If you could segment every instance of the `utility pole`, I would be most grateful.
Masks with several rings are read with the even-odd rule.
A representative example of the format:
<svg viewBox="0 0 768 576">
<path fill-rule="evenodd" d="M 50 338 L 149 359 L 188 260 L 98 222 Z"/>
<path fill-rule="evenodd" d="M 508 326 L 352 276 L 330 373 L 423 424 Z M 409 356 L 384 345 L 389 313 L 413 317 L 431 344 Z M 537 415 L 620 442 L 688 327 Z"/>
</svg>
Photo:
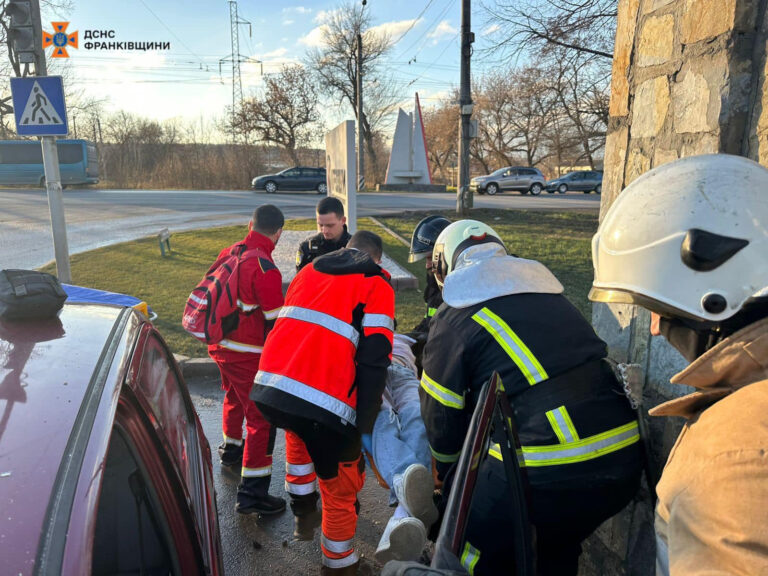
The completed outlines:
<svg viewBox="0 0 768 576">
<path fill-rule="evenodd" d="M 474 35 L 471 31 L 471 0 L 462 0 L 461 29 L 460 95 L 460 112 L 461 116 L 459 150 L 459 179 L 457 189 L 457 198 L 456 209 L 458 215 L 466 215 L 473 206 L 472 194 L 469 188 L 469 167 L 470 127 L 472 111 L 470 61 L 474 39 Z"/>
<path fill-rule="evenodd" d="M 362 35 L 358 29 L 357 38 L 356 71 L 357 89 L 357 106 L 358 128 L 358 163 L 357 167 L 358 177 L 358 191 L 362 191 L 365 186 L 364 147 L 364 129 L 363 124 L 364 120 L 363 101 L 363 54 Z"/>
</svg>

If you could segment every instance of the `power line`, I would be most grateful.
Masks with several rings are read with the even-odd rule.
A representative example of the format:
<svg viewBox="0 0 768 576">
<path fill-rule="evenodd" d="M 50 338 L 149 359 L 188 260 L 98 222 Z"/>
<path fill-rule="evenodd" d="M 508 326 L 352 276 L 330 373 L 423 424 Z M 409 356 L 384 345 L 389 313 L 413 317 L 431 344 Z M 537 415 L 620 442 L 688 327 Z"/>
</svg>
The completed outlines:
<svg viewBox="0 0 768 576">
<path fill-rule="evenodd" d="M 190 53 L 196 57 L 202 64 L 202 58 L 199 56 L 180 39 L 165 23 L 145 2 L 144 0 L 139 0 L 144 7 L 149 11 L 168 32 Z"/>
</svg>

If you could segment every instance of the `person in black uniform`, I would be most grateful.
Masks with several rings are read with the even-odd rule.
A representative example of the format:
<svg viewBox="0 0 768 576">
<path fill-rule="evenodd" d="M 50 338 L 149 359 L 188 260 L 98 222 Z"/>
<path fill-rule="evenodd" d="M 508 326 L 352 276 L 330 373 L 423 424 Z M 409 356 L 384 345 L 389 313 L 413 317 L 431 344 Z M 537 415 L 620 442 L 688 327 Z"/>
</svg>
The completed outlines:
<svg viewBox="0 0 768 576">
<path fill-rule="evenodd" d="M 438 235 L 450 224 L 450 220 L 440 216 L 434 215 L 423 218 L 416 226 L 412 236 L 408 261 L 413 262 L 426 258 L 426 286 L 424 292 L 424 300 L 427 306 L 424 317 L 413 330 L 411 336 L 423 335 L 425 339 L 429 329 L 429 322 L 443 301 L 441 291 L 435 279 L 432 264 L 432 252 Z"/>
<path fill-rule="evenodd" d="M 433 317 L 424 354 L 420 394 L 422 413 L 440 481 L 445 479 L 460 453 L 480 390 L 494 371 L 498 371 L 514 410 L 522 451 L 521 458 L 530 488 L 529 518 L 536 530 L 537 574 L 576 575 L 582 542 L 602 522 L 622 509 L 638 491 L 642 460 L 638 421 L 606 358 L 606 346 L 578 310 L 562 295 L 563 287 L 554 275 L 540 262 L 509 256 L 500 237 L 488 226 L 478 221 L 464 220 L 449 225 L 437 239 L 433 253 L 434 272 L 445 303 Z M 481 464 L 460 561 L 471 575 L 510 574 L 513 560 L 510 556 L 513 506 L 498 444 L 505 439 L 495 431 L 489 451 Z"/>
<path fill-rule="evenodd" d="M 300 243 L 296 258 L 296 264 L 297 272 L 318 257 L 345 247 L 351 237 L 347 229 L 343 204 L 335 197 L 325 197 L 318 202 L 316 209 L 316 220 L 319 233 Z"/>
</svg>

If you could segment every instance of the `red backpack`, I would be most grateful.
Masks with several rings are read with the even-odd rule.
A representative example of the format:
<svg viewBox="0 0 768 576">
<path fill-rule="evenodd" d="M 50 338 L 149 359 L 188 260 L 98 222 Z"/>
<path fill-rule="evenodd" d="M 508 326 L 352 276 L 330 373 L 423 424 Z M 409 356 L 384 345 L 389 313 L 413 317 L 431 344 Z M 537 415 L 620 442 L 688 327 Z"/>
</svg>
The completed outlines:
<svg viewBox="0 0 768 576">
<path fill-rule="evenodd" d="M 217 344 L 228 334 L 237 328 L 239 323 L 238 292 L 239 265 L 252 255 L 257 255 L 256 250 L 246 255 L 246 244 L 236 244 L 228 254 L 218 259 L 211 267 L 200 282 L 192 291 L 186 303 L 181 326 L 195 338 L 208 345 Z"/>
</svg>

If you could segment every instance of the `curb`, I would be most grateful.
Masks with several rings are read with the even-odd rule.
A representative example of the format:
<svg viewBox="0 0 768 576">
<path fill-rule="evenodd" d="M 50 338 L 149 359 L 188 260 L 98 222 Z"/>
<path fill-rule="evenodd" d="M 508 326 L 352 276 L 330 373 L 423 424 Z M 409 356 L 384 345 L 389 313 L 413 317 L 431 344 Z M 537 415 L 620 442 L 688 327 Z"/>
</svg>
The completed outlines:
<svg viewBox="0 0 768 576">
<path fill-rule="evenodd" d="M 182 374 L 185 378 L 198 377 L 217 377 L 220 375 L 218 366 L 212 359 L 207 357 L 197 358 L 191 358 L 181 355 L 173 354 L 181 370 Z"/>
</svg>

